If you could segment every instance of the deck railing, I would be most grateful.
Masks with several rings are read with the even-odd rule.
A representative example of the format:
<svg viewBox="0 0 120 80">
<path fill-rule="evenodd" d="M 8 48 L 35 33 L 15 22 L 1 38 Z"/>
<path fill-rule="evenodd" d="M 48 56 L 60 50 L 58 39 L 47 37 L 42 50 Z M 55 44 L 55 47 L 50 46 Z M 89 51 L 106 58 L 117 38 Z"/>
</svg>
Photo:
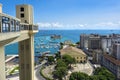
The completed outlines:
<svg viewBox="0 0 120 80">
<path fill-rule="evenodd" d="M 20 20 L 16 18 L 3 13 L 0 13 L 0 33 L 13 32 L 17 32 L 25 30 L 38 30 L 38 25 L 29 24 L 25 23 L 20 23 Z"/>
</svg>

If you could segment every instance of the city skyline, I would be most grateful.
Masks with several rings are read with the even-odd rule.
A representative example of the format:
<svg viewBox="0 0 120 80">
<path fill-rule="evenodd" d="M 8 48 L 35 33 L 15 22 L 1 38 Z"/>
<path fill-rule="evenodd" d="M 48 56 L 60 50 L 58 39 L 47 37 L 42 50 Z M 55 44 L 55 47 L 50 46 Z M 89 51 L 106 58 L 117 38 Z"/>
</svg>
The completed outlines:
<svg viewBox="0 0 120 80">
<path fill-rule="evenodd" d="M 120 2 L 119 0 L 113 1 L 115 0 L 99 0 L 101 1 L 93 0 L 57 0 L 49 0 L 51 1 L 45 0 L 18 0 L 20 1 L 13 0 L 12 2 L 9 0 L 1 0 L 0 3 L 3 4 L 3 12 L 9 14 L 13 16 L 17 16 L 15 14 L 15 6 L 18 4 L 31 4 L 34 8 L 34 16 L 35 20 L 33 21 L 39 25 L 40 29 L 111 29 L 120 29 L 119 27 L 120 25 L 120 15 L 119 17 L 120 11 Z"/>
</svg>

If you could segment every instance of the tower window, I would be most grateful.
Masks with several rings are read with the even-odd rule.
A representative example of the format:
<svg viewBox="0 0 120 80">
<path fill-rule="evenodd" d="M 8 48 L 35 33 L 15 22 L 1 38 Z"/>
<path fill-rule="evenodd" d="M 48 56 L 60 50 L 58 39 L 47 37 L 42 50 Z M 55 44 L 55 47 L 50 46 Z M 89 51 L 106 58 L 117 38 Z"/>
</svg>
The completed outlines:
<svg viewBox="0 0 120 80">
<path fill-rule="evenodd" d="M 20 15 L 22 19 L 23 17 L 24 19 L 24 14 L 23 13 Z"/>
<path fill-rule="evenodd" d="M 21 12 L 25 10 L 24 9 L 22 6 L 20 9 Z"/>
</svg>

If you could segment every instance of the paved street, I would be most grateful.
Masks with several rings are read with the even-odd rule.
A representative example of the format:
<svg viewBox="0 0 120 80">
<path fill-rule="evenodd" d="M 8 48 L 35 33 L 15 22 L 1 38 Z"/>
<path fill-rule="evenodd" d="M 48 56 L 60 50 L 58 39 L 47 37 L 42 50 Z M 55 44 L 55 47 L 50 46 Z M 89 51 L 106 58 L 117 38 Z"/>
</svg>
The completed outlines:
<svg viewBox="0 0 120 80">
<path fill-rule="evenodd" d="M 45 80 L 40 74 L 39 72 L 41 67 L 42 67 L 42 65 L 47 61 L 43 61 L 43 62 L 35 67 L 35 72 L 34 70 L 35 77 L 34 75 L 35 80 Z M 19 80 L 19 74 L 14 74 L 16 75 L 7 76 L 7 79 L 5 80 Z"/>
</svg>

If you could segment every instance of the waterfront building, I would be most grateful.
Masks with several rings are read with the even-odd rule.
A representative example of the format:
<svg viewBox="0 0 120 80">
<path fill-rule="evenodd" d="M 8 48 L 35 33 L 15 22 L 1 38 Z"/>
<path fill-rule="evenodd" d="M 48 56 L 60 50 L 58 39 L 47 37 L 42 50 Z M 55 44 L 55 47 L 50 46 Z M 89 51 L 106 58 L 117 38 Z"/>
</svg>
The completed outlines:
<svg viewBox="0 0 120 80">
<path fill-rule="evenodd" d="M 91 34 L 89 35 L 85 34 L 81 34 L 80 37 L 80 48 L 83 49 L 88 49 L 86 50 L 91 49 L 101 49 L 101 44 L 100 35 L 96 34 Z"/>
<path fill-rule="evenodd" d="M 101 44 L 100 35 L 96 34 L 92 34 L 89 36 L 88 43 L 88 49 L 101 49 Z"/>
<path fill-rule="evenodd" d="M 86 35 L 88 34 L 81 34 L 80 37 L 80 48 L 83 49 L 87 50 L 90 49 L 94 49 L 92 50 L 98 49 L 102 49 L 104 53 L 105 52 L 106 52 L 110 54 L 111 54 L 110 51 L 111 53 L 110 49 L 112 45 L 113 41 L 120 41 L 120 35 L 118 34 L 114 34 L 104 35 L 92 34 Z"/>
<path fill-rule="evenodd" d="M 80 37 L 80 48 L 83 49 L 88 49 L 88 35 L 84 34 L 81 34 Z"/>
<path fill-rule="evenodd" d="M 115 41 L 120 41 L 120 35 L 118 34 L 111 34 L 109 35 L 101 35 L 101 43 L 103 52 L 108 52 L 106 53 L 112 54 L 111 47 L 112 49 L 112 43 L 117 42 Z"/>
<path fill-rule="evenodd" d="M 120 60 L 120 41 L 116 41 L 112 43 L 112 55 L 115 59 Z"/>
<path fill-rule="evenodd" d="M 120 60 L 118 60 L 114 58 L 110 55 L 108 54 L 104 54 L 101 61 L 101 64 L 108 69 L 114 74 L 115 74 L 115 75 L 119 80 L 120 78 Z"/>
<path fill-rule="evenodd" d="M 101 36 L 101 45 L 103 52 L 105 52 L 109 53 L 110 51 L 110 50 L 112 39 L 109 35 L 103 35 L 105 36 Z"/>
<path fill-rule="evenodd" d="M 112 43 L 112 51 L 111 49 L 112 53 L 110 54 L 104 54 L 102 58 L 101 64 L 107 68 L 116 75 L 117 78 L 120 79 L 120 41 L 113 40 Z"/>
<path fill-rule="evenodd" d="M 38 26 L 33 24 L 33 18 L 32 7 L 31 9 L 30 5 L 26 5 L 22 4 L 24 5 L 18 5 L 17 7 L 16 16 L 17 18 L 11 16 L 4 13 L 2 13 L 2 5 L 0 5 L 0 74 L 1 72 L 0 76 L 0 80 L 6 80 L 5 77 L 6 79 L 5 70 L 5 58 L 4 47 L 5 45 L 18 42 L 19 44 L 19 63 L 20 80 L 34 80 L 34 34 L 38 32 Z M 21 8 L 23 12 L 18 12 L 21 11 Z M 21 16 L 21 18 L 18 17 Z M 30 7 L 25 7 L 28 6 Z M 22 13 L 22 15 L 20 14 Z M 24 17 L 23 15 L 24 13 Z M 26 22 L 27 20 L 27 24 Z"/>
<path fill-rule="evenodd" d="M 81 63 L 87 62 L 87 56 L 82 50 L 71 46 L 67 46 L 67 47 L 61 50 L 60 51 L 61 56 L 65 55 L 69 55 L 74 58 L 75 58 L 76 62 Z"/>
</svg>

